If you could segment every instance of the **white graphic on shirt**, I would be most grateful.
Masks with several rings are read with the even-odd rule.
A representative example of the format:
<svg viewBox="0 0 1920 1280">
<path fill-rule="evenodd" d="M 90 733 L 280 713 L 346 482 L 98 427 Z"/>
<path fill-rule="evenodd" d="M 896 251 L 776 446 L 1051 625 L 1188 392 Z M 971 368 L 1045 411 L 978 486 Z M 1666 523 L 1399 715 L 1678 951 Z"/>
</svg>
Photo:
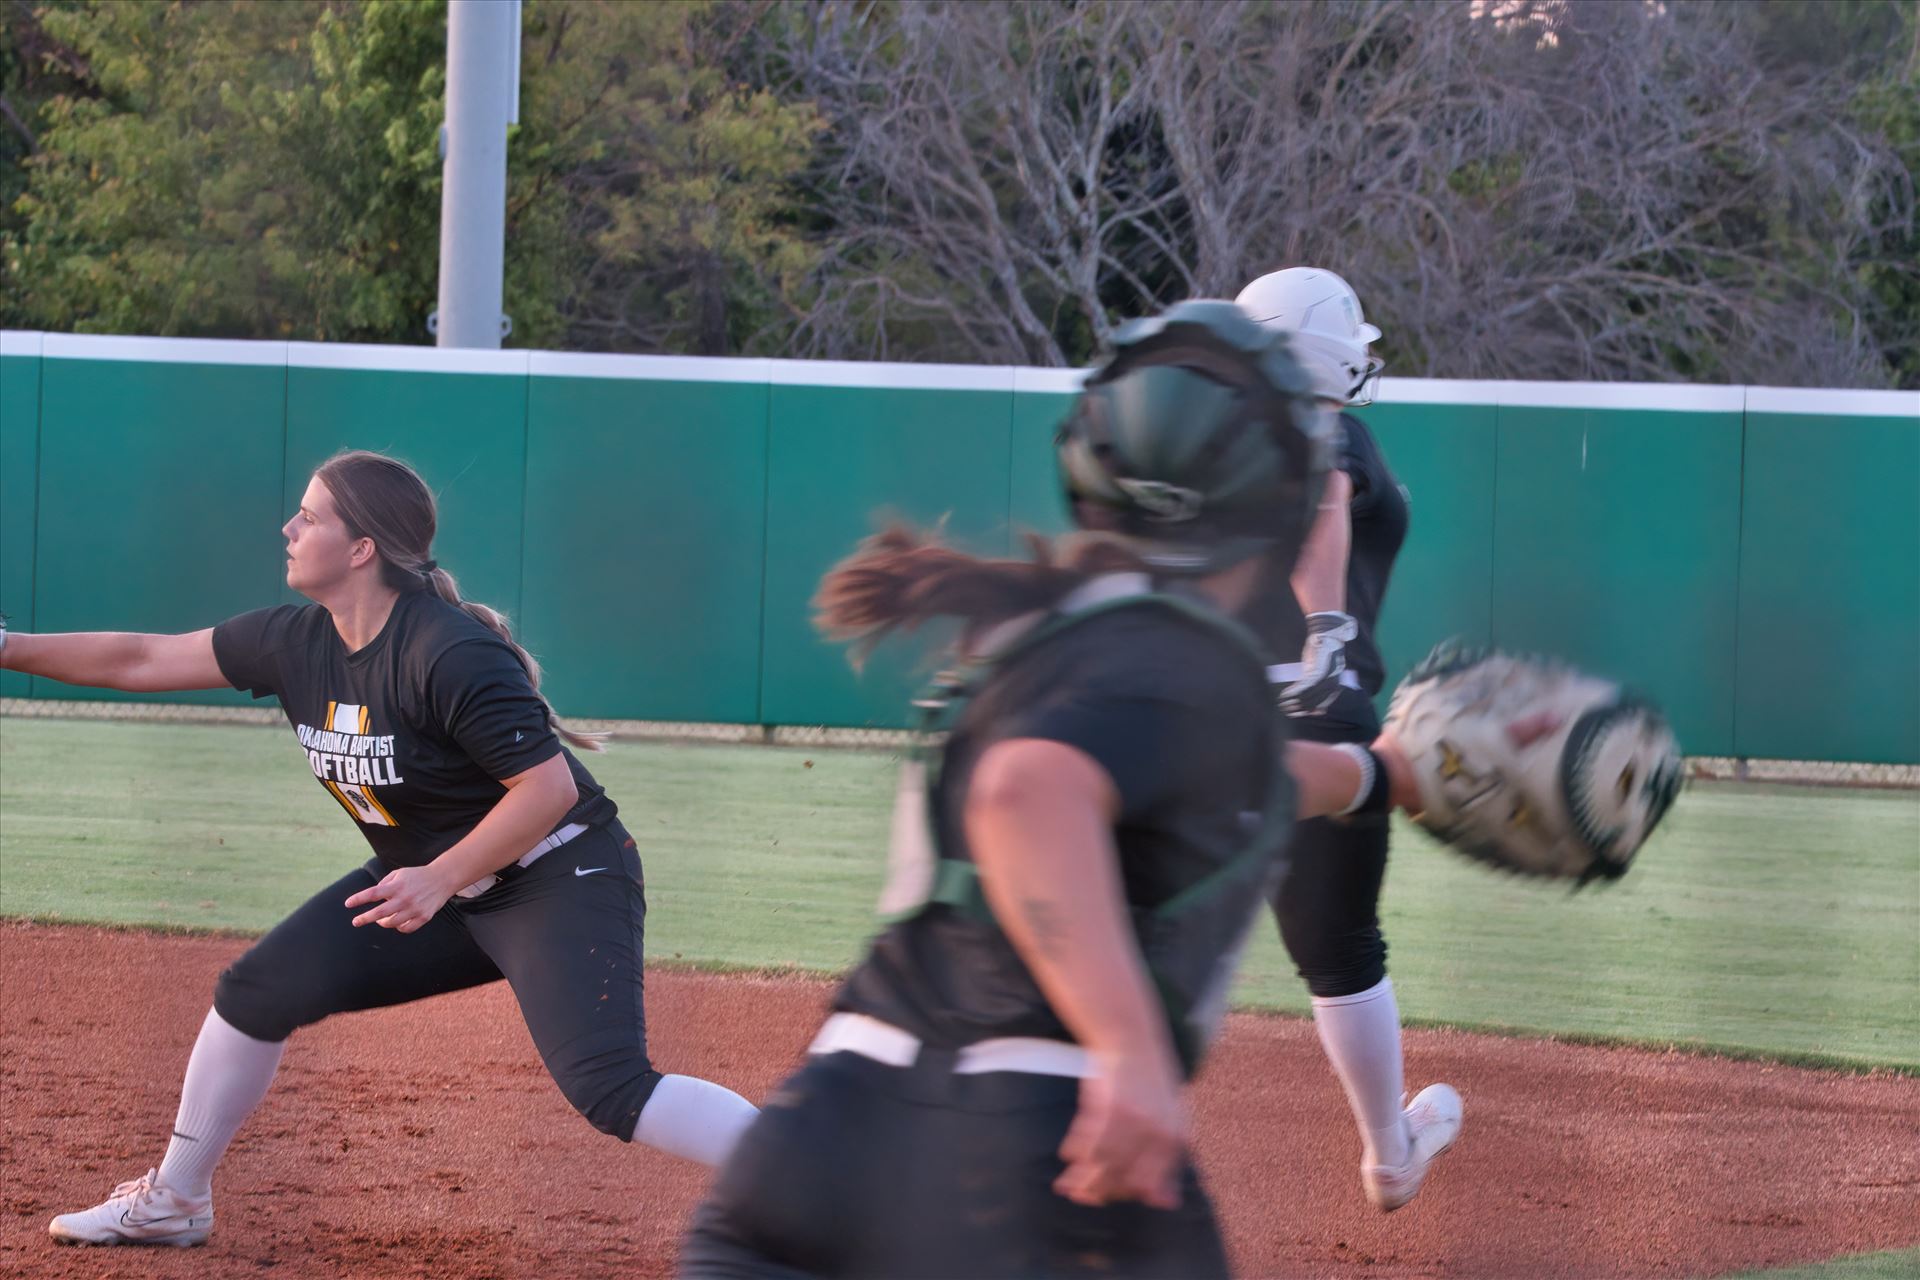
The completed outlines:
<svg viewBox="0 0 1920 1280">
<path fill-rule="evenodd" d="M 378 786 L 395 786 L 405 781 L 394 769 L 395 735 L 369 735 L 370 711 L 365 705 L 329 702 L 322 730 L 300 723 L 295 732 L 306 751 L 314 774 L 356 819 L 366 825 L 393 827 L 398 825 L 372 789 Z"/>
</svg>

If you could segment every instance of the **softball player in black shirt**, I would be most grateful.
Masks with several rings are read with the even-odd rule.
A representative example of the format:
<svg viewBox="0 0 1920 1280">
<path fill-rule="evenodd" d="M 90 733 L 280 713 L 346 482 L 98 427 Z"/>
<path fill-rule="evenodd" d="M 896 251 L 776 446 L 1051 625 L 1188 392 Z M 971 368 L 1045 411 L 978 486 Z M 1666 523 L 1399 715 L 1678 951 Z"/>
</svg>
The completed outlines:
<svg viewBox="0 0 1920 1280">
<path fill-rule="evenodd" d="M 640 860 L 613 803 L 564 743 L 598 750 L 598 742 L 562 727 L 538 690 L 539 668 L 492 609 L 460 598 L 453 578 L 429 557 L 437 519 L 432 494 L 408 466 L 377 454 L 348 451 L 322 465 L 285 528 L 288 585 L 316 603 L 263 609 L 186 636 L 103 633 L 10 636 L 0 651 L 4 667 L 74 684 L 151 692 L 231 686 L 278 698 L 318 781 L 364 834 L 375 856 L 296 910 L 222 974 L 188 1065 L 172 1140 L 161 1164 L 92 1209 L 54 1217 L 49 1230 L 65 1243 L 202 1244 L 212 1225 L 211 1174 L 230 1140 L 267 1091 L 290 1033 L 337 1012 L 388 1006 L 498 980 L 510 982 L 543 1059 L 568 1100 L 600 1131 L 714 1165 L 722 1160 L 755 1108 L 720 1085 L 655 1071 L 645 1048 L 642 953 L 645 902 Z"/>
<path fill-rule="evenodd" d="M 803 1068 L 772 1095 L 699 1210 L 679 1264 L 683 1277 L 1219 1276 L 1228 1265 L 1210 1207 L 1186 1153 L 1186 1083 L 1217 1025 L 1238 950 L 1261 904 L 1295 813 L 1380 812 L 1409 785 L 1390 748 L 1286 746 L 1258 645 L 1227 616 L 1248 601 L 1268 560 L 1290 564 L 1306 527 L 1324 464 L 1326 417 L 1284 346 L 1227 303 L 1193 302 L 1127 330 L 1061 430 L 1059 460 L 1082 535 L 1027 562 L 976 560 L 900 528 L 878 536 L 827 576 L 817 601 L 824 630 L 862 645 L 944 615 L 963 621 L 962 670 L 922 701 L 949 733 L 937 755 L 904 771 L 882 912 L 891 922 L 843 986 Z"/>
<path fill-rule="evenodd" d="M 1288 866 L 1272 900 L 1282 938 L 1308 988 L 1318 1035 L 1348 1098 L 1362 1141 L 1361 1186 L 1375 1206 L 1390 1212 L 1413 1199 L 1434 1157 L 1453 1143 L 1462 1125 L 1462 1100 L 1448 1084 L 1431 1084 L 1406 1104 L 1399 1016 L 1377 912 L 1390 841 L 1387 821 L 1337 822 L 1302 821 L 1290 841 Z M 1269 669 L 1296 738 L 1323 743 L 1366 743 L 1381 729 L 1373 701 L 1382 688 L 1385 668 L 1373 638 L 1392 567 L 1407 532 L 1409 508 L 1372 435 L 1356 417 L 1339 412 L 1334 465 L 1303 549 L 1289 572 L 1275 574 L 1244 617 L 1275 654 L 1301 657 Z M 1254 320 L 1285 337 L 1329 410 L 1367 403 L 1382 363 L 1368 349 L 1381 332 L 1365 321 L 1358 298 L 1338 274 L 1299 266 L 1259 277 L 1236 299 Z"/>
</svg>

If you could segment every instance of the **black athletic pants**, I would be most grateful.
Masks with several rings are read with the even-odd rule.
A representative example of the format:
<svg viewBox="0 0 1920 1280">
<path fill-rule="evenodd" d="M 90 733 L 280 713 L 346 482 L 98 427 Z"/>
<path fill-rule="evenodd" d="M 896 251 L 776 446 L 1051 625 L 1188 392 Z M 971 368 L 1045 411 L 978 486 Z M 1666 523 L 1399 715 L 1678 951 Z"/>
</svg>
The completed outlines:
<svg viewBox="0 0 1920 1280">
<path fill-rule="evenodd" d="M 1183 1175 L 1183 1206 L 1170 1212 L 1132 1203 L 1093 1208 L 1074 1204 L 1051 1190 L 1063 1166 L 1056 1153 L 1076 1110 L 1078 1080 L 1011 1072 L 955 1076 L 950 1055 L 925 1050 L 913 1068 L 894 1068 L 845 1052 L 814 1057 L 770 1097 L 696 1214 L 678 1264 L 681 1280 L 797 1280 L 801 1277 L 871 1277 L 889 1280 L 989 1280 L 1071 1276 L 1200 1280 L 1227 1276 L 1227 1261 L 1210 1204 L 1191 1164 Z"/>
<path fill-rule="evenodd" d="M 1378 905 L 1388 854 L 1389 826 L 1385 818 L 1346 822 L 1320 818 L 1297 823 L 1287 847 L 1287 870 L 1274 891 L 1273 908 L 1285 946 L 1313 996 L 1333 997 L 1357 994 L 1378 984 L 1385 976 L 1386 944 L 1379 928 Z M 1379 732 L 1379 719 L 1369 699 L 1359 691 L 1345 688 L 1325 716 L 1290 719 L 1290 734 L 1300 741 L 1370 743 Z"/>
<path fill-rule="evenodd" d="M 660 1076 L 648 1061 L 645 1033 L 642 950 L 645 901 L 640 860 L 632 838 L 618 823 L 587 831 L 524 868 L 508 867 L 499 883 L 475 899 L 452 898 L 424 927 L 408 935 L 374 925 L 355 928 L 344 899 L 377 883 L 387 869 L 375 859 L 320 892 L 272 930 L 220 977 L 213 1005 L 226 1022 L 253 1038 L 275 1042 L 332 1014 L 394 1005 L 499 980 L 509 981 L 542 1059 L 567 1098 L 596 1128 L 627 1141 Z"/>
</svg>

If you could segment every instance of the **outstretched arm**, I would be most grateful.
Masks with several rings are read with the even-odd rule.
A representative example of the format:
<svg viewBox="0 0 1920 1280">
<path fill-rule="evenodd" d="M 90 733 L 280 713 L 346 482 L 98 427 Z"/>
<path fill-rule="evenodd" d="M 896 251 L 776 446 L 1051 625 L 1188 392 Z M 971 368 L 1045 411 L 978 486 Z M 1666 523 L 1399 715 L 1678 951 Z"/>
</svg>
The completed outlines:
<svg viewBox="0 0 1920 1280">
<path fill-rule="evenodd" d="M 1286 765 L 1298 788 L 1297 818 L 1303 820 L 1343 813 L 1360 798 L 1360 788 L 1367 780 L 1363 766 L 1349 753 L 1333 746 L 1295 741 L 1286 745 Z M 1386 776 L 1388 806 L 1418 811 L 1422 800 L 1412 771 L 1396 740 L 1385 734 L 1370 744 L 1372 753 Z"/>
<path fill-rule="evenodd" d="M 137 692 L 157 692 L 225 688 L 228 684 L 214 655 L 212 628 L 176 635 L 109 632 L 94 633 L 34 634 L 6 633 L 0 648 L 0 668 L 48 678 L 74 685 Z"/>
</svg>

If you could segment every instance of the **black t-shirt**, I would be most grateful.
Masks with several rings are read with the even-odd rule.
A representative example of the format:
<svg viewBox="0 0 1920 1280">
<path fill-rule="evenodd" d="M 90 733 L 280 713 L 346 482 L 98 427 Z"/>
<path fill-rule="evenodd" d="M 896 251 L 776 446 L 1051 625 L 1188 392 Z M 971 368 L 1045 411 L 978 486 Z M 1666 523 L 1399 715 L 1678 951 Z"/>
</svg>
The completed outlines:
<svg viewBox="0 0 1920 1280">
<path fill-rule="evenodd" d="M 1385 669 L 1376 642 L 1377 621 L 1395 560 L 1408 532 L 1409 512 L 1405 494 L 1368 429 L 1357 417 L 1343 413 L 1336 465 L 1351 478 L 1353 493 L 1350 505 L 1351 538 L 1346 583 L 1346 612 L 1358 622 L 1359 636 L 1345 645 L 1345 659 L 1369 698 L 1378 694 L 1385 681 Z M 1245 622 L 1283 662 L 1298 662 L 1306 637 L 1305 618 L 1289 584 L 1290 573 L 1273 572 L 1267 589 L 1244 611 Z"/>
<path fill-rule="evenodd" d="M 277 695 L 318 780 L 355 820 L 379 859 L 393 867 L 424 865 L 466 836 L 506 793 L 501 781 L 564 753 L 578 788 L 580 799 L 560 824 L 605 825 L 617 808 L 550 728 L 547 709 L 510 647 L 482 623 L 427 591 L 403 593 L 377 637 L 358 652 L 348 653 L 327 611 L 318 605 L 273 607 L 236 616 L 213 629 L 214 655 L 227 681 L 257 698 Z"/>
<path fill-rule="evenodd" d="M 1165 608 L 1130 606 L 1086 619 L 1008 659 L 965 708 L 944 749 L 928 825 L 946 857 L 968 859 L 962 816 L 972 768 L 989 746 L 1006 739 L 1033 738 L 1062 742 L 1087 754 L 1112 776 L 1122 812 L 1114 832 L 1125 894 L 1141 932 L 1141 917 L 1247 849 L 1274 786 L 1286 786 L 1274 756 L 1280 738 L 1263 668 L 1255 656 L 1215 630 Z M 836 1008 L 875 1016 L 943 1049 L 1010 1035 L 1071 1040 L 1009 940 L 995 924 L 937 904 L 883 931 L 836 997 Z M 1258 883 L 1207 920 L 1173 929 L 1145 925 L 1155 938 L 1145 949 L 1156 969 L 1202 976 L 1222 1000 L 1244 924 L 1261 903 Z"/>
</svg>

